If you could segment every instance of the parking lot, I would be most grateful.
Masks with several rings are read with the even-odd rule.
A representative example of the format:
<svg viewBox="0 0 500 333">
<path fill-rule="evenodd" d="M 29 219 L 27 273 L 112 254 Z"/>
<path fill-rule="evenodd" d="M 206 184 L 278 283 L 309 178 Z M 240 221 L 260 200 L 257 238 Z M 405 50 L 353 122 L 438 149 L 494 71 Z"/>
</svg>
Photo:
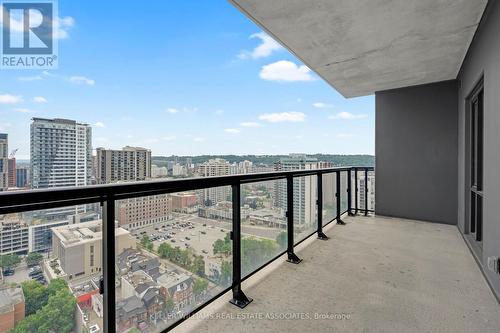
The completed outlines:
<svg viewBox="0 0 500 333">
<path fill-rule="evenodd" d="M 213 255 L 213 250 L 212 245 L 218 239 L 223 239 L 232 230 L 232 225 L 229 221 L 213 220 L 199 217 L 195 215 L 182 214 L 176 213 L 172 220 L 142 229 L 132 231 L 138 242 L 146 235 L 153 240 L 155 250 L 161 243 L 165 242 L 169 243 L 172 247 L 178 246 L 181 248 L 192 248 L 196 253 L 204 256 L 205 258 Z M 281 230 L 258 226 L 242 225 L 242 235 L 262 237 L 274 240 Z"/>
</svg>

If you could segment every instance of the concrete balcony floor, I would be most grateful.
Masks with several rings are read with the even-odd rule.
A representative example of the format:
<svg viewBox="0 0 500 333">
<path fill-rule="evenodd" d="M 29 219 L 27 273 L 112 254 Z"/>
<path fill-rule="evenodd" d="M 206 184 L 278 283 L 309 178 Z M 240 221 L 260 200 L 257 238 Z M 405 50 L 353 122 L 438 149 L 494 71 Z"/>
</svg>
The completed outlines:
<svg viewBox="0 0 500 333">
<path fill-rule="evenodd" d="M 205 316 L 212 311 L 213 319 L 190 319 L 174 331 L 205 332 L 433 332 L 500 332 L 500 307 L 457 229 L 453 226 L 383 217 L 353 217 L 345 219 L 347 225 L 327 228 L 328 241 L 310 240 L 296 252 L 304 261 L 298 265 L 289 264 L 281 260 L 257 274 L 243 285 L 245 293 L 255 300 L 243 310 L 227 303 L 229 296 L 223 297 L 202 311 Z M 288 314 L 301 313 L 311 317 L 305 320 L 293 319 L 283 320 L 255 319 L 270 314 Z M 314 319 L 315 313 L 335 314 L 328 319 Z M 239 320 L 237 316 L 249 316 Z"/>
</svg>

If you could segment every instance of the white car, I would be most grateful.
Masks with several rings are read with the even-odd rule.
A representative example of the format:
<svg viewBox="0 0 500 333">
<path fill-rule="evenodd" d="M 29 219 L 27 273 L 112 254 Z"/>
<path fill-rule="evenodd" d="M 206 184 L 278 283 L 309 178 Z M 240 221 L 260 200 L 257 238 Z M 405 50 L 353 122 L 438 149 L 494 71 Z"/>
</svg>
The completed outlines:
<svg viewBox="0 0 500 333">
<path fill-rule="evenodd" d="M 89 327 L 89 332 L 91 333 L 95 333 L 100 332 L 100 329 L 98 325 L 96 324 Z"/>
</svg>

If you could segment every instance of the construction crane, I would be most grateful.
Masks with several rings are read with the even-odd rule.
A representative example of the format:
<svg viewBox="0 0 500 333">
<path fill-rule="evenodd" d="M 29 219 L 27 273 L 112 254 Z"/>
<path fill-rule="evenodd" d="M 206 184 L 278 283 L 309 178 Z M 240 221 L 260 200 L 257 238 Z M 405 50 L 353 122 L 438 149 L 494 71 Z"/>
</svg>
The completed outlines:
<svg viewBox="0 0 500 333">
<path fill-rule="evenodd" d="M 11 159 L 15 158 L 15 156 L 17 152 L 19 149 L 15 149 L 13 150 L 12 150 L 9 156 L 10 160 Z"/>
</svg>

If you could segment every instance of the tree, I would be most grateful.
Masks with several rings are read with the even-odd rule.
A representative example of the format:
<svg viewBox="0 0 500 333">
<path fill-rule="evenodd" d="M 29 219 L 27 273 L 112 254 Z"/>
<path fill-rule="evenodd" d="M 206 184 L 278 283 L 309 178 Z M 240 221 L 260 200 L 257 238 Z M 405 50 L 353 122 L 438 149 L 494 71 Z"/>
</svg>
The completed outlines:
<svg viewBox="0 0 500 333">
<path fill-rule="evenodd" d="M 205 275 L 205 262 L 203 256 L 199 255 L 201 256 L 194 256 L 194 259 L 192 265 L 192 272 L 200 276 L 204 277 Z"/>
<path fill-rule="evenodd" d="M 288 240 L 287 239 L 287 232 L 283 231 L 276 237 L 276 241 L 281 249 L 283 249 L 287 247 Z"/>
<path fill-rule="evenodd" d="M 65 281 L 60 279 L 56 279 L 51 282 L 47 288 L 34 281 L 28 281 L 23 284 L 23 292 L 25 293 L 26 311 L 27 316 L 10 333 L 24 333 L 28 332 L 47 333 L 56 332 L 65 333 L 69 333 L 73 331 L 75 320 L 76 299 L 71 293 Z M 36 300 L 34 291 L 41 293 L 48 298 Z M 29 308 L 29 304 L 37 306 Z M 35 308 L 35 312 L 31 311 Z"/>
<path fill-rule="evenodd" d="M 0 267 L 5 268 L 11 268 L 17 266 L 20 262 L 21 261 L 18 255 L 14 254 L 8 254 L 6 255 L 1 255 L 0 258 Z"/>
<path fill-rule="evenodd" d="M 173 311 L 174 310 L 175 304 L 172 298 L 170 297 L 169 296 L 166 300 L 165 307 L 166 311 L 169 313 Z"/>
<path fill-rule="evenodd" d="M 214 242 L 212 246 L 213 248 L 213 253 L 216 254 L 222 254 L 227 255 L 231 254 L 232 250 L 232 244 L 228 233 L 223 240 L 219 239 Z"/>
<path fill-rule="evenodd" d="M 232 275 L 232 265 L 231 263 L 227 261 L 223 261 L 221 264 L 221 272 L 219 281 L 220 285 L 228 285 L 231 283 Z"/>
<path fill-rule="evenodd" d="M 48 299 L 48 294 L 47 289 L 42 284 L 38 282 L 33 280 L 29 280 L 22 283 L 22 287 L 24 295 L 25 301 L 25 308 L 26 316 L 33 314 L 42 308 L 47 303 Z"/>
<path fill-rule="evenodd" d="M 55 295 L 58 291 L 63 290 L 68 290 L 68 285 L 66 281 L 60 278 L 59 278 L 51 280 L 51 281 L 47 288 L 47 290 L 49 297 Z"/>
<path fill-rule="evenodd" d="M 154 250 L 153 249 L 153 243 L 147 235 L 144 235 L 142 239 L 141 240 L 140 244 L 145 248 L 150 251 Z"/>
<path fill-rule="evenodd" d="M 42 260 L 43 258 L 42 254 L 41 254 L 37 252 L 31 252 L 27 255 L 26 259 L 26 263 L 28 267 L 35 266 L 39 264 Z"/>
<path fill-rule="evenodd" d="M 201 295 L 207 290 L 208 286 L 208 281 L 202 278 L 198 278 L 200 279 L 196 279 L 193 284 L 193 292 L 195 296 L 195 297 L 199 297 Z"/>
</svg>

